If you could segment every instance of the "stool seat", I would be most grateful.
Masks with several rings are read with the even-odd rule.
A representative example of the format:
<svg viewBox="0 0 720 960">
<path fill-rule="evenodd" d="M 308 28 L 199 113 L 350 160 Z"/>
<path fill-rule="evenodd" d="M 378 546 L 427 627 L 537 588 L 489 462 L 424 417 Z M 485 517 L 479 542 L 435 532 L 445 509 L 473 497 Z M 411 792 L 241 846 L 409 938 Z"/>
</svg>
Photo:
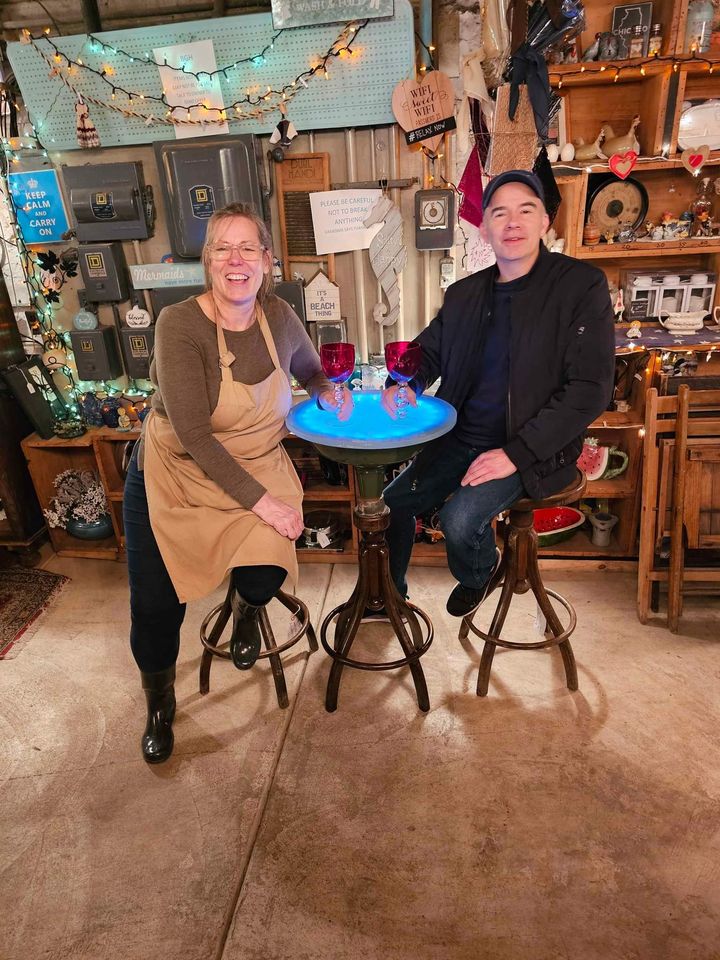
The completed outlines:
<svg viewBox="0 0 720 960">
<path fill-rule="evenodd" d="M 586 489 L 586 476 L 578 469 L 576 479 L 561 491 L 541 500 L 521 499 L 512 504 L 506 515 L 503 531 L 504 542 L 501 561 L 497 576 L 497 583 L 502 585 L 500 597 L 488 632 L 481 631 L 473 622 L 476 610 L 464 617 L 459 632 L 459 640 L 465 640 L 471 632 L 485 641 L 477 681 L 477 696 L 487 695 L 491 668 L 497 646 L 514 649 L 536 649 L 557 646 L 562 656 L 568 688 L 573 691 L 578 689 L 577 670 L 570 642 L 577 620 L 574 608 L 565 598 L 545 587 L 539 571 L 537 552 L 538 536 L 533 525 L 533 510 L 546 507 L 563 505 L 578 500 Z M 536 599 L 539 611 L 545 619 L 545 639 L 527 642 L 503 637 L 502 631 L 513 596 L 531 591 Z M 564 609 L 568 617 L 567 626 L 563 627 L 550 598 Z"/>
<path fill-rule="evenodd" d="M 295 596 L 278 589 L 275 599 L 291 612 L 293 630 L 281 645 L 277 645 L 265 605 L 259 608 L 258 615 L 258 625 L 266 649 L 259 654 L 258 660 L 269 658 L 271 666 L 279 707 L 287 708 L 289 701 L 280 654 L 292 647 L 307 635 L 310 652 L 317 651 L 318 645 L 307 606 Z M 203 648 L 199 676 L 199 692 L 204 695 L 209 692 L 210 667 L 214 656 L 229 660 L 232 656 L 227 648 L 229 641 L 221 645 L 222 634 L 232 614 L 232 595 L 233 587 L 231 581 L 224 601 L 210 611 L 201 624 L 200 637 Z M 214 620 L 213 626 L 208 637 L 208 629 Z"/>
<path fill-rule="evenodd" d="M 511 505 L 510 510 L 527 511 L 555 506 L 561 506 L 579 500 L 585 492 L 586 486 L 586 478 L 583 472 L 577 469 L 577 477 L 573 482 L 561 490 L 540 500 L 534 500 L 527 498 L 521 498 Z"/>
</svg>

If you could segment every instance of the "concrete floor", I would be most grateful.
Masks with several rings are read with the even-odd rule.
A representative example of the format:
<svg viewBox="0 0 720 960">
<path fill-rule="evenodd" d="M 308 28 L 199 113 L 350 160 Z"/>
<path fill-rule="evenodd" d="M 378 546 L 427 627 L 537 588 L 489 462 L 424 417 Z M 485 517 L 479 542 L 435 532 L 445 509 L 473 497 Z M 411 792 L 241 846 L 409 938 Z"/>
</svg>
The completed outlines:
<svg viewBox="0 0 720 960">
<path fill-rule="evenodd" d="M 224 662 L 214 663 L 209 697 L 198 696 L 198 627 L 211 601 L 190 606 L 178 668 L 176 750 L 168 764 L 149 768 L 140 757 L 138 743 L 144 720 L 144 700 L 129 652 L 126 571 L 114 563 L 52 559 L 47 566 L 73 579 L 14 659 L 0 662 L 0 959 L 5 960 L 376 960 L 718 960 L 720 946 L 720 601 L 710 598 L 689 600 L 679 636 L 659 624 L 643 627 L 635 619 L 633 574 L 550 572 L 545 579 L 575 602 L 580 619 L 574 641 L 581 691 L 568 694 L 558 652 L 498 652 L 487 700 L 475 698 L 478 643 L 460 644 L 443 604 L 452 583 L 446 570 L 414 568 L 411 596 L 435 621 L 436 640 L 423 661 L 433 709 L 419 713 L 409 675 L 345 671 L 337 713 L 328 715 L 322 703 L 329 662 L 322 651 L 309 658 L 296 647 L 285 661 L 292 706 L 278 711 L 267 663 L 243 675 Z M 349 593 L 353 568 L 305 565 L 299 590 L 315 620 Z M 533 629 L 534 606 L 519 597 L 508 624 L 516 635 Z M 395 654 L 385 626 L 366 626 L 365 647 Z"/>
</svg>

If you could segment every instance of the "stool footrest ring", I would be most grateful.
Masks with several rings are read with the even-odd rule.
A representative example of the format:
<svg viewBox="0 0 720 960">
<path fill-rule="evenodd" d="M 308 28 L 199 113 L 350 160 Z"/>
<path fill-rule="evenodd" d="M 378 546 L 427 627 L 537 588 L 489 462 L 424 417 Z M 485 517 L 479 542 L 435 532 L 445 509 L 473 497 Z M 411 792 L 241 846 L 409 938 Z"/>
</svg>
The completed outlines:
<svg viewBox="0 0 720 960">
<path fill-rule="evenodd" d="M 297 643 L 307 631 L 310 624 L 310 616 L 306 605 L 296 597 L 292 604 L 288 595 L 280 596 L 280 590 L 275 597 L 298 618 L 298 627 L 284 643 L 269 650 L 264 650 L 259 653 L 258 659 L 265 659 L 279 654 L 287 650 Z M 224 602 L 214 607 L 207 615 L 200 626 L 200 638 L 204 647 L 214 655 L 224 659 L 231 659 L 230 652 L 210 643 L 207 636 L 209 626 L 224 606 Z"/>
<path fill-rule="evenodd" d="M 427 632 L 426 638 L 418 648 L 411 654 L 398 660 L 378 663 L 356 660 L 342 655 L 329 644 L 326 638 L 327 629 L 330 624 L 347 606 L 347 602 L 335 607 L 325 618 L 320 629 L 320 640 L 324 649 L 333 660 L 345 666 L 371 671 L 379 671 L 395 669 L 415 663 L 427 652 L 433 640 L 434 630 L 431 620 L 423 610 L 406 601 L 406 605 L 425 625 Z"/>
<path fill-rule="evenodd" d="M 479 629 L 472 621 L 467 622 L 469 629 L 477 636 L 487 642 L 509 649 L 523 649 L 527 650 L 547 648 L 561 644 L 568 640 L 575 630 L 577 623 L 577 617 L 574 607 L 563 597 L 554 591 L 546 589 L 547 596 L 556 601 L 565 609 L 569 616 L 569 623 L 565 630 L 557 636 L 553 636 L 540 641 L 526 642 L 509 641 L 501 638 L 492 636 Z"/>
</svg>

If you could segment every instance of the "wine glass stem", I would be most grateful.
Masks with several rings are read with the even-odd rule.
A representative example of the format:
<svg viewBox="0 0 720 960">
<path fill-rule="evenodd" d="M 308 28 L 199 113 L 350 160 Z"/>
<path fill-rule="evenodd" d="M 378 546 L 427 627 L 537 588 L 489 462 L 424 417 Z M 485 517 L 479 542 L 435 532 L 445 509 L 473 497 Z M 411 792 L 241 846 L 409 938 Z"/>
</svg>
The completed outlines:
<svg viewBox="0 0 720 960">
<path fill-rule="evenodd" d="M 343 397 L 343 387 L 341 383 L 335 383 L 334 393 L 335 401 L 338 408 L 342 407 Z"/>
<path fill-rule="evenodd" d="M 399 418 L 404 418 L 406 414 L 406 409 L 408 402 L 405 384 L 401 384 L 398 390 L 396 398 L 397 413 Z"/>
</svg>

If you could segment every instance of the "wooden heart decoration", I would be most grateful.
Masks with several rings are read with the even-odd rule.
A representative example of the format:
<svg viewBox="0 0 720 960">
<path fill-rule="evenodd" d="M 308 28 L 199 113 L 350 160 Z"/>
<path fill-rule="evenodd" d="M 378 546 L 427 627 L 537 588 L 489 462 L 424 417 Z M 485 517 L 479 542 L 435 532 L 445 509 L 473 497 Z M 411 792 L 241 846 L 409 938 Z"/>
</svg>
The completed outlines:
<svg viewBox="0 0 720 960">
<path fill-rule="evenodd" d="M 445 131 L 455 129 L 454 106 L 455 95 L 452 80 L 442 71 L 430 71 L 420 81 L 404 80 L 395 87 L 392 97 L 392 110 L 399 124 L 405 132 L 407 144 L 421 143 L 435 153 L 442 140 L 442 136 Z"/>
<path fill-rule="evenodd" d="M 700 170 L 709 157 L 710 151 L 709 145 L 705 144 L 695 148 L 689 148 L 683 151 L 680 158 L 683 165 L 689 172 L 695 176 L 699 174 Z"/>
<path fill-rule="evenodd" d="M 635 151 L 629 150 L 624 153 L 612 155 L 609 160 L 609 166 L 612 172 L 622 180 L 626 179 L 634 167 L 638 159 L 638 155 Z"/>
</svg>

